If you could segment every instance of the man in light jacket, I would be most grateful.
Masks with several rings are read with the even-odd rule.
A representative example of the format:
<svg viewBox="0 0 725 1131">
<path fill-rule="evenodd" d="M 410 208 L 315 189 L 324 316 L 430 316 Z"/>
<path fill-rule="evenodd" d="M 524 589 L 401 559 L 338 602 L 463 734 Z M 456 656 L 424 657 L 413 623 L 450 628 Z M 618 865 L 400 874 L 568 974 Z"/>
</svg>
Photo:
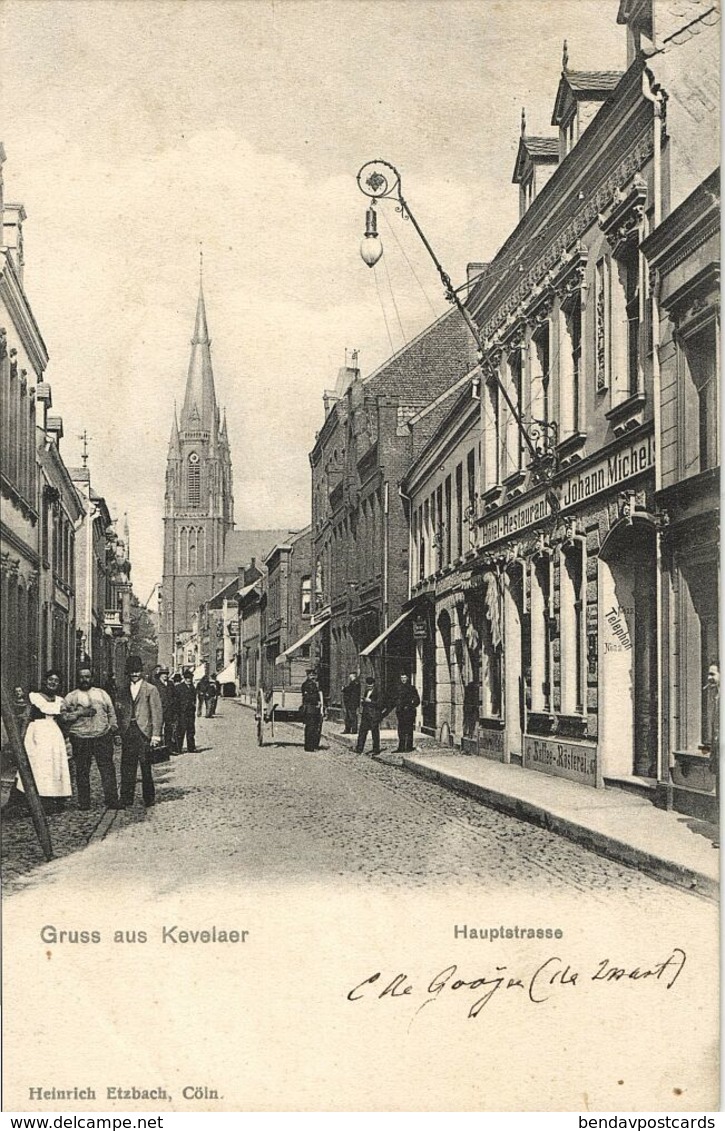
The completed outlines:
<svg viewBox="0 0 725 1131">
<path fill-rule="evenodd" d="M 155 790 L 150 759 L 150 750 L 160 746 L 163 726 L 163 713 L 161 699 L 157 688 L 142 677 L 142 663 L 139 657 L 130 656 L 127 665 L 129 678 L 120 695 L 117 705 L 117 715 L 122 741 L 120 809 L 133 806 L 139 762 L 141 767 L 143 801 L 147 808 L 155 803 Z"/>
<path fill-rule="evenodd" d="M 79 809 L 87 811 L 90 807 L 90 773 L 91 761 L 95 758 L 101 780 L 106 807 L 112 809 L 118 808 L 117 778 L 114 763 L 114 737 L 119 731 L 114 707 L 110 696 L 101 688 L 93 686 L 92 673 L 89 667 L 82 667 L 78 673 L 78 688 L 70 692 L 65 698 L 65 707 L 84 710 L 67 729 L 74 754 Z"/>
</svg>

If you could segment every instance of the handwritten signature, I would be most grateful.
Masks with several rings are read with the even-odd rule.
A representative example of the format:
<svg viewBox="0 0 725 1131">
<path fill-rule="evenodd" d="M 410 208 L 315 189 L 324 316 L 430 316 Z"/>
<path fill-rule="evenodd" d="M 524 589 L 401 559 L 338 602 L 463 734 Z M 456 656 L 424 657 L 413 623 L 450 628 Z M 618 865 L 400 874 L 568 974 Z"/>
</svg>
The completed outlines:
<svg viewBox="0 0 725 1131">
<path fill-rule="evenodd" d="M 526 1000 L 534 1005 L 542 1005 L 563 987 L 576 988 L 588 982 L 611 984 L 625 980 L 631 982 L 656 981 L 670 991 L 684 969 L 687 953 L 676 946 L 666 959 L 649 965 L 629 967 L 615 965 L 608 957 L 600 960 L 594 971 L 581 972 L 559 956 L 550 956 L 530 974 L 517 975 L 509 972 L 507 966 L 496 966 L 490 974 L 467 979 L 458 976 L 458 965 L 450 965 L 428 981 L 425 991 L 426 997 L 417 1010 L 437 1000 L 447 991 L 467 991 L 460 995 L 470 1001 L 472 995 L 475 999 L 468 1009 L 468 1018 L 476 1018 L 495 995 L 511 990 L 523 991 Z M 412 1003 L 420 997 L 420 992 L 407 973 L 399 973 L 388 979 L 379 971 L 365 978 L 346 994 L 348 1002 L 405 998 Z"/>
</svg>

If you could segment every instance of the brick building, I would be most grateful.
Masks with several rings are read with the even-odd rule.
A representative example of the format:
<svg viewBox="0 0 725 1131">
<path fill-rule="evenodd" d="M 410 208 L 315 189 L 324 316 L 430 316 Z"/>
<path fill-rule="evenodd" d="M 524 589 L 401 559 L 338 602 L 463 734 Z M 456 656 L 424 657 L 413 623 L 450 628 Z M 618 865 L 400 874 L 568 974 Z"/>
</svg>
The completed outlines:
<svg viewBox="0 0 725 1131">
<path fill-rule="evenodd" d="M 360 669 L 362 652 L 364 671 L 374 671 L 385 690 L 392 688 L 399 671 L 412 669 L 412 637 L 407 619 L 388 634 L 402 614 L 408 595 L 408 519 L 399 484 L 415 453 L 435 425 L 436 411 L 421 419 L 418 429 L 411 429 L 408 423 L 465 377 L 474 363 L 472 339 L 459 313 L 452 309 L 366 378 L 362 378 L 355 360 L 340 371 L 336 391 L 325 396 L 326 417 L 310 456 L 312 472 L 312 547 L 314 624 L 321 627 L 315 642 L 321 687 L 333 715 L 341 713 L 341 689 L 349 674 Z"/>
</svg>

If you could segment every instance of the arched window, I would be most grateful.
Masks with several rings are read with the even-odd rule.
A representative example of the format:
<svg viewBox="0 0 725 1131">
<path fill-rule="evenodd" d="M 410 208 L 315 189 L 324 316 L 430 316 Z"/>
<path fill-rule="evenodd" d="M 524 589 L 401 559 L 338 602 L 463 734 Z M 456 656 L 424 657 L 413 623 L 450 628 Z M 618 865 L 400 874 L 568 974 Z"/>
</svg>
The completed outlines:
<svg viewBox="0 0 725 1131">
<path fill-rule="evenodd" d="M 200 463 L 198 453 L 193 452 L 188 456 L 187 471 L 187 490 L 188 504 L 190 508 L 196 508 L 200 506 L 201 498 Z"/>
</svg>

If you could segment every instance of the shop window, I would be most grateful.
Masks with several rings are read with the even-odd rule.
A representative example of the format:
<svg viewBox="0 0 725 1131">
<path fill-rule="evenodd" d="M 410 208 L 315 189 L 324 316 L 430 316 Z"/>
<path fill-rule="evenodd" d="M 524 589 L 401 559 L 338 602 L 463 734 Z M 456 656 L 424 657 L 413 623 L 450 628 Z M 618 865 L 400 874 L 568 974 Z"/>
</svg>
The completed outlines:
<svg viewBox="0 0 725 1131">
<path fill-rule="evenodd" d="M 696 750 L 700 746 L 711 747 L 718 703 L 715 693 L 707 684 L 707 675 L 711 666 L 719 663 L 718 610 L 718 571 L 716 562 L 694 560 L 682 564 L 679 580 L 678 622 L 679 628 L 678 674 L 679 686 L 678 704 L 679 724 L 678 744 L 680 749 Z"/>
<path fill-rule="evenodd" d="M 502 653 L 500 592 L 496 575 L 489 570 L 483 576 L 483 613 L 481 632 L 481 709 L 483 717 L 500 719 L 502 711 Z"/>
<path fill-rule="evenodd" d="M 550 713 L 551 706 L 551 557 L 544 553 L 532 562 L 530 606 L 531 656 L 531 711 L 538 713 Z"/>
<path fill-rule="evenodd" d="M 716 322 L 714 318 L 694 332 L 681 337 L 679 344 L 682 374 L 681 389 L 682 416 L 680 432 L 681 474 L 686 477 L 719 465 L 719 392 L 718 347 Z"/>
<path fill-rule="evenodd" d="M 561 713 L 583 715 L 585 708 L 584 594 L 584 551 L 582 541 L 574 540 L 572 544 L 562 550 L 559 561 L 560 571 L 560 635 L 561 657 Z"/>
</svg>

